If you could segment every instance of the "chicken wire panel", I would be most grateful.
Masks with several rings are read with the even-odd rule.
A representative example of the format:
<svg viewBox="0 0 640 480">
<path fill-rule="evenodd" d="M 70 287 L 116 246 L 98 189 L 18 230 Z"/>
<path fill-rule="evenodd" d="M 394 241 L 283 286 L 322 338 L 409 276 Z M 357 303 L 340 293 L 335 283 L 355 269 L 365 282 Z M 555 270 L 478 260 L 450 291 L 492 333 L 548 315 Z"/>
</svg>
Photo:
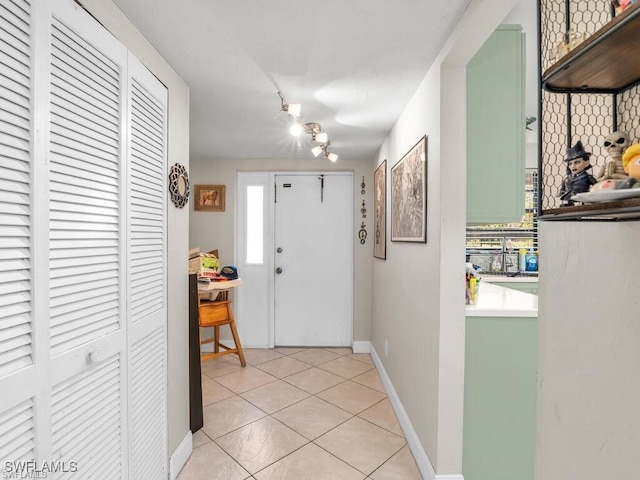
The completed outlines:
<svg viewBox="0 0 640 480">
<path fill-rule="evenodd" d="M 542 211 L 560 207 L 561 203 L 559 193 L 562 182 L 567 173 L 564 161 L 566 149 L 580 140 L 587 151 L 591 152 L 592 174 L 596 174 L 605 162 L 604 138 L 614 130 L 614 96 L 602 94 L 559 94 L 542 91 L 541 99 L 542 115 L 541 182 L 540 203 Z M 540 2 L 540 40 L 541 64 L 543 72 L 553 65 L 563 53 L 559 46 L 570 37 L 584 40 L 604 26 L 611 20 L 610 2 L 573 0 L 548 0 Z M 628 121 L 639 123 L 630 113 Z M 570 19 L 567 23 L 567 10 Z M 633 103 L 631 98 L 627 103 Z"/>
<path fill-rule="evenodd" d="M 617 96 L 618 104 L 618 130 L 625 132 L 629 135 L 632 144 L 640 142 L 640 116 L 636 113 L 640 111 L 640 84 L 625 91 Z"/>
<path fill-rule="evenodd" d="M 574 145 L 580 139 L 586 151 L 591 153 L 590 162 L 593 167 L 591 173 L 595 177 L 606 162 L 608 153 L 604 147 L 605 138 L 614 131 L 614 96 L 607 94 L 571 94 L 572 110 L 571 120 L 572 132 L 571 145 Z"/>
</svg>

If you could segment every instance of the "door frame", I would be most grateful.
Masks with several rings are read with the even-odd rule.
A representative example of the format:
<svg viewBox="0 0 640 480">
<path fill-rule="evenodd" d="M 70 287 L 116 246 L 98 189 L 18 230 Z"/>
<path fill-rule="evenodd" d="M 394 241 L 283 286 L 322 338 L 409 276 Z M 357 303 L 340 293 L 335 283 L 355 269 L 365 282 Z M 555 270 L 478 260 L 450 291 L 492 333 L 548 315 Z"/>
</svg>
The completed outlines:
<svg viewBox="0 0 640 480">
<path fill-rule="evenodd" d="M 244 348 L 275 348 L 275 200 L 275 175 L 301 176 L 316 175 L 349 175 L 353 183 L 356 173 L 352 170 L 269 170 L 267 171 L 237 171 L 236 176 L 236 263 L 243 279 L 243 286 L 235 290 L 237 322 Z M 264 227 L 263 240 L 265 273 L 261 279 L 248 278 L 246 282 L 244 276 L 253 267 L 245 263 L 246 214 L 245 186 L 259 184 L 265 186 L 264 205 Z M 355 243 L 352 238 L 355 219 L 352 207 L 355 193 L 355 186 L 351 192 L 352 200 L 349 205 L 351 213 L 351 270 L 350 274 L 351 296 L 350 310 L 351 324 L 351 342 L 353 346 L 355 299 Z M 257 305 L 251 303 L 252 293 L 260 289 L 267 289 L 267 296 Z M 245 343 L 244 338 L 250 338 L 257 329 L 263 329 L 260 338 Z M 251 332 L 243 335 L 243 332 Z"/>
</svg>

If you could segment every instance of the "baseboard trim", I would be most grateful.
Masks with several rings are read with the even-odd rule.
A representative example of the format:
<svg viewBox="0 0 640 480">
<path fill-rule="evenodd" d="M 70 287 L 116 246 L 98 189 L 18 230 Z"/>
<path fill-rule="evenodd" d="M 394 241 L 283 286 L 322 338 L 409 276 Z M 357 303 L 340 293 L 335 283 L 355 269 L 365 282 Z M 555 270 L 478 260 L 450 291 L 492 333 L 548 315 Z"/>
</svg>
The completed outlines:
<svg viewBox="0 0 640 480">
<path fill-rule="evenodd" d="M 464 479 L 463 475 L 460 475 L 452 474 L 450 475 L 436 475 L 436 480 L 464 480 Z"/>
<path fill-rule="evenodd" d="M 191 430 L 187 434 L 173 453 L 170 458 L 169 465 L 169 480 L 175 480 L 182 469 L 188 460 L 193 450 L 193 440 Z"/>
<path fill-rule="evenodd" d="M 417 466 L 424 480 L 452 480 L 457 479 L 457 476 L 437 476 L 427 455 L 394 388 L 392 383 L 373 345 L 370 343 L 370 353 L 386 390 L 390 401 L 395 412 Z"/>
<path fill-rule="evenodd" d="M 371 347 L 371 342 L 369 341 L 353 341 L 352 345 L 352 349 L 353 353 L 370 353 Z"/>
</svg>

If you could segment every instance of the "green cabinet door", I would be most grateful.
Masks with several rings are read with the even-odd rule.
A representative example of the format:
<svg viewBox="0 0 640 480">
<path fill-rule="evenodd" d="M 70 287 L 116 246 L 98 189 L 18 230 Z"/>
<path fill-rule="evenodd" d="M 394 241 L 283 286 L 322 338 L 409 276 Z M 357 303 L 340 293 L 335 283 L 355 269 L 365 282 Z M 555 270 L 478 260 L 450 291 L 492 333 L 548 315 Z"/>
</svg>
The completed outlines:
<svg viewBox="0 0 640 480">
<path fill-rule="evenodd" d="M 524 112 L 525 94 L 525 56 L 524 52 L 525 38 L 520 25 L 502 25 L 495 31 L 467 65 L 467 222 L 471 224 L 484 223 L 503 223 L 520 222 L 524 213 L 525 163 L 525 116 Z"/>
</svg>

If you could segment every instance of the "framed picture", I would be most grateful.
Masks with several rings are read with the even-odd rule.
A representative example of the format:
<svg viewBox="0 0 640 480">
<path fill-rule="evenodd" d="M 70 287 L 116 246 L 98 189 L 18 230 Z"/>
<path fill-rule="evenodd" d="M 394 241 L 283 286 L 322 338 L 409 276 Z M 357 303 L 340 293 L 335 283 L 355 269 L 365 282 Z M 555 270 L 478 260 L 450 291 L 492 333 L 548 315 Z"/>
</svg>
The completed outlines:
<svg viewBox="0 0 640 480">
<path fill-rule="evenodd" d="M 404 242 L 417 242 L 426 243 L 426 209 L 427 205 L 426 201 L 427 193 L 426 189 L 427 181 L 427 137 L 424 136 L 391 168 L 391 241 Z"/>
<path fill-rule="evenodd" d="M 225 210 L 225 185 L 195 185 L 195 203 L 194 210 L 224 212 Z"/>
<path fill-rule="evenodd" d="M 386 158 L 378 167 L 375 171 L 374 176 L 374 258 L 386 259 L 386 170 L 387 162 Z"/>
</svg>

